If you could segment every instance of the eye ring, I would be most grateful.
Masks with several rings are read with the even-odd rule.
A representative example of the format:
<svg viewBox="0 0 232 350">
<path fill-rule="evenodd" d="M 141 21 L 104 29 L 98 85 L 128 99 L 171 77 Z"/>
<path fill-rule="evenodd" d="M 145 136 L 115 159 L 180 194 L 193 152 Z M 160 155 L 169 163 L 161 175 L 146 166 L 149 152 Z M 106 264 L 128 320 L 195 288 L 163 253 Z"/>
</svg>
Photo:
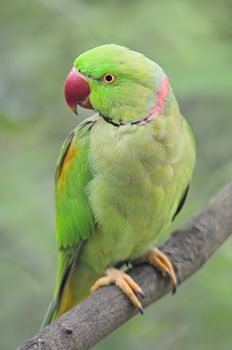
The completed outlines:
<svg viewBox="0 0 232 350">
<path fill-rule="evenodd" d="M 108 73 L 104 75 L 102 79 L 103 82 L 107 84 L 113 84 L 116 80 L 117 79 L 116 76 L 110 73 Z"/>
</svg>

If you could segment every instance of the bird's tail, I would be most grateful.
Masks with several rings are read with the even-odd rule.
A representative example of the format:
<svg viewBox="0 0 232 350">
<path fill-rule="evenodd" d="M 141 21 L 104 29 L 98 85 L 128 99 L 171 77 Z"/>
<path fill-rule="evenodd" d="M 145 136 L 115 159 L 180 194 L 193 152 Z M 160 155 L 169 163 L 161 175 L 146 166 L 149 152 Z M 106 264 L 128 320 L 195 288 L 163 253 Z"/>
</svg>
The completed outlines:
<svg viewBox="0 0 232 350">
<path fill-rule="evenodd" d="M 70 264 L 65 262 L 64 258 L 61 256 L 58 265 L 59 266 L 58 270 L 57 285 L 53 299 L 50 305 L 42 323 L 41 328 L 43 328 L 59 317 L 66 312 L 79 303 L 84 299 L 90 294 L 90 288 L 94 282 L 99 276 L 95 271 L 81 264 L 74 261 Z"/>
<path fill-rule="evenodd" d="M 82 294 L 81 298 L 77 298 L 72 291 L 71 283 L 67 282 L 66 283 L 63 291 L 61 291 L 60 295 L 55 295 L 52 300 L 49 306 L 46 314 L 42 323 L 41 328 L 43 328 L 59 317 L 73 307 L 83 300 L 85 298 Z M 85 296 L 87 297 L 88 295 Z"/>
<path fill-rule="evenodd" d="M 51 302 L 46 313 L 41 325 L 41 329 L 45 327 L 53 321 L 51 320 L 53 320 L 56 313 L 57 307 L 58 304 L 56 299 L 54 298 Z"/>
<path fill-rule="evenodd" d="M 59 317 L 60 313 L 60 306 L 64 299 L 66 300 L 70 299 L 70 295 L 67 295 L 67 289 L 69 289 L 70 281 L 72 277 L 73 272 L 75 268 L 74 264 L 76 264 L 75 259 L 71 259 L 68 255 L 61 251 L 58 256 L 58 267 L 56 285 L 54 296 L 50 304 L 41 326 L 43 328 L 54 320 Z M 68 311 L 64 310 L 63 312 Z"/>
</svg>

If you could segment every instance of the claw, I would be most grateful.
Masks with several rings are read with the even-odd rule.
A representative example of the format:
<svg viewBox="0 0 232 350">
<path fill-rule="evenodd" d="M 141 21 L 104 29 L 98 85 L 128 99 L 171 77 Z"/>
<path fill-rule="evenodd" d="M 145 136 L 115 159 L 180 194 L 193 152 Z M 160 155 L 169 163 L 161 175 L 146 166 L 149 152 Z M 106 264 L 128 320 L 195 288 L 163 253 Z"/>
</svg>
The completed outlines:
<svg viewBox="0 0 232 350">
<path fill-rule="evenodd" d="M 174 284 L 173 282 L 172 287 L 172 295 L 174 295 L 176 293 L 177 289 L 177 284 Z"/>
<path fill-rule="evenodd" d="M 145 296 L 142 290 L 137 293 L 141 298 L 142 298 L 146 297 Z"/>
<path fill-rule="evenodd" d="M 169 283 L 171 279 L 171 277 L 170 273 L 168 269 L 164 270 L 166 271 L 166 279 Z"/>
<path fill-rule="evenodd" d="M 162 276 L 166 279 L 168 279 L 169 283 L 171 283 L 172 287 L 172 292 L 173 296 L 176 292 L 177 288 L 177 280 L 172 264 L 165 254 L 160 251 L 160 250 L 156 248 L 151 250 L 146 254 L 146 261 L 152 265 L 157 268 L 157 270 L 161 272 Z"/>
<path fill-rule="evenodd" d="M 140 301 L 137 296 L 145 297 L 144 296 L 144 294 L 142 290 L 138 284 L 127 274 L 126 273 L 115 268 L 110 268 L 106 270 L 106 276 L 99 278 L 94 284 L 91 288 L 91 292 L 93 292 L 103 286 L 114 284 L 120 288 L 123 292 L 129 299 L 134 306 L 134 307 L 138 308 L 141 314 L 143 314 L 144 310 Z"/>
</svg>

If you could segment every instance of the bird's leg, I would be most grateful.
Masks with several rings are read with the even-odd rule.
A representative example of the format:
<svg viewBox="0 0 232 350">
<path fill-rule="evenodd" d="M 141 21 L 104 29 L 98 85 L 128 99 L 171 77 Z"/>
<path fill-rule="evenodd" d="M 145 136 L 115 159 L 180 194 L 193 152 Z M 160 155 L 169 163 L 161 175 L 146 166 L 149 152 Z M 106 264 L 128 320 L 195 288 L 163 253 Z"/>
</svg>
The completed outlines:
<svg viewBox="0 0 232 350">
<path fill-rule="evenodd" d="M 139 286 L 129 275 L 122 271 L 112 267 L 113 268 L 109 268 L 105 271 L 106 275 L 106 276 L 100 278 L 95 282 L 91 288 L 91 292 L 93 292 L 100 288 L 100 287 L 109 285 L 114 284 L 119 287 L 122 291 L 129 299 L 134 306 L 139 309 L 139 311 L 143 314 L 144 310 L 140 301 L 137 296 L 145 297 L 142 290 Z"/>
<path fill-rule="evenodd" d="M 166 255 L 157 248 L 154 248 L 149 250 L 146 254 L 143 261 L 147 262 L 152 265 L 159 270 L 164 278 L 168 278 L 170 282 L 172 285 L 172 294 L 175 294 L 177 286 L 177 280 L 176 275 L 174 271 L 172 263 L 170 261 Z"/>
</svg>

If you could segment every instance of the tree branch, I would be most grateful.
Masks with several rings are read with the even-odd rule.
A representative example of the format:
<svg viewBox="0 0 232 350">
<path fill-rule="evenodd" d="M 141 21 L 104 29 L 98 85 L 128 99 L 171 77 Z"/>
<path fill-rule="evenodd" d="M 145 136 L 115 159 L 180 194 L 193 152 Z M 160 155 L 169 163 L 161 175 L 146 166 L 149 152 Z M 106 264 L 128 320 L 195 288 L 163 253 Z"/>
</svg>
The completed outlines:
<svg viewBox="0 0 232 350">
<path fill-rule="evenodd" d="M 18 350 L 82 350 L 88 349 L 136 314 L 137 312 L 131 305 L 128 300 L 116 286 L 110 286 L 102 288 L 47 327 L 39 332 L 36 336 L 26 341 L 24 345 L 18 348 Z M 179 283 L 181 283 L 202 266 L 213 253 L 229 236 L 232 232 L 232 183 L 230 183 L 210 199 L 208 203 L 185 225 L 180 229 L 174 232 L 171 237 L 161 248 L 170 258 L 174 266 Z M 151 266 L 144 264 L 129 270 L 129 273 L 142 288 L 145 294 L 142 305 L 146 306 L 157 300 L 170 291 L 170 287 Z"/>
</svg>

